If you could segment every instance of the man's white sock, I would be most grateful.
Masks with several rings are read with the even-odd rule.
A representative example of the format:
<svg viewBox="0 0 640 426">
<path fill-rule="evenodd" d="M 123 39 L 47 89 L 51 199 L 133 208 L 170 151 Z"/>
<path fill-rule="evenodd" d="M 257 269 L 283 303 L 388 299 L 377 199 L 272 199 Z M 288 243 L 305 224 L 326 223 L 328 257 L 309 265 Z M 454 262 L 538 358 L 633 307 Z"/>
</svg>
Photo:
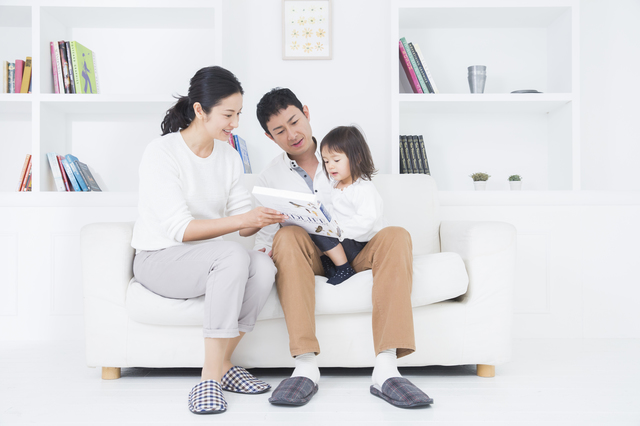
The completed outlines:
<svg viewBox="0 0 640 426">
<path fill-rule="evenodd" d="M 402 377 L 397 367 L 396 349 L 389 349 L 381 352 L 377 355 L 373 371 L 372 378 L 373 384 L 381 388 L 383 383 L 388 379 L 394 377 Z"/>
<path fill-rule="evenodd" d="M 319 368 L 317 364 L 316 356 L 314 352 L 310 352 L 295 357 L 295 368 L 291 376 L 292 377 L 296 377 L 300 376 L 310 378 L 316 385 L 318 382 L 320 377 L 320 373 Z"/>
</svg>

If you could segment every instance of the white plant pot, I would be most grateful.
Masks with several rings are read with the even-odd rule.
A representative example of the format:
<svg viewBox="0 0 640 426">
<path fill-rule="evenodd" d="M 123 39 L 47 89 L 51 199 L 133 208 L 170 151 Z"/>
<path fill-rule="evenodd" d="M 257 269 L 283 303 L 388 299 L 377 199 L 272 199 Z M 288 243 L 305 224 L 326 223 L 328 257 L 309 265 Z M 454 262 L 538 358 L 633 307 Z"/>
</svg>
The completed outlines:
<svg viewBox="0 0 640 426">
<path fill-rule="evenodd" d="M 513 190 L 521 190 L 522 182 L 523 181 L 509 181 L 510 189 Z"/>
<path fill-rule="evenodd" d="M 482 191 L 486 190 L 487 181 L 474 181 L 474 186 L 476 191 Z"/>
</svg>

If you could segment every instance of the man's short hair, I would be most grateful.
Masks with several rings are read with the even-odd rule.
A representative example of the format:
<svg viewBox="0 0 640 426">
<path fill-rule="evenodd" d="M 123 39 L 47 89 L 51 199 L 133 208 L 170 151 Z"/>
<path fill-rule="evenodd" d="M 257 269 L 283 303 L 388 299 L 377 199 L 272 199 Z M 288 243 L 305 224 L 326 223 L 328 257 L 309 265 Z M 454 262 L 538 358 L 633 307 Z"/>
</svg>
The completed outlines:
<svg viewBox="0 0 640 426">
<path fill-rule="evenodd" d="M 277 87 L 265 94 L 259 102 L 257 106 L 257 117 L 260 124 L 267 133 L 271 134 L 267 127 L 267 123 L 273 115 L 277 115 L 281 111 L 286 109 L 292 105 L 298 108 L 302 113 L 303 106 L 294 93 L 290 89 Z"/>
</svg>

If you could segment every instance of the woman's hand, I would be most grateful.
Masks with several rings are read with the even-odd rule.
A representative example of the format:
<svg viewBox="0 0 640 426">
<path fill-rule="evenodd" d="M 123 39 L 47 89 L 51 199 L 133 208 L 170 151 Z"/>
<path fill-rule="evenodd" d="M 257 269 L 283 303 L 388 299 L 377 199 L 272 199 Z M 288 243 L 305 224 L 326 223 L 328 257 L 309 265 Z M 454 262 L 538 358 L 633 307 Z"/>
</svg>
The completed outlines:
<svg viewBox="0 0 640 426">
<path fill-rule="evenodd" d="M 281 223 L 285 221 L 286 216 L 275 210 L 269 208 L 263 207 L 257 207 L 245 214 L 246 226 L 248 228 L 260 228 L 277 223 Z"/>
</svg>

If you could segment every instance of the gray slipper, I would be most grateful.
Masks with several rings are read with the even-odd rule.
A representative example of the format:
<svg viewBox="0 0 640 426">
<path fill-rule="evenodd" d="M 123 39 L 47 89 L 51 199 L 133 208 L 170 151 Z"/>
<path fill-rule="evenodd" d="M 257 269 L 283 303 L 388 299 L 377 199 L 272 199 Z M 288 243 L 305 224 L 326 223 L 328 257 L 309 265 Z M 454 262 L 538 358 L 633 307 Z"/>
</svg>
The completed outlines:
<svg viewBox="0 0 640 426">
<path fill-rule="evenodd" d="M 283 380 L 273 392 L 269 400 L 270 403 L 276 405 L 283 405 L 302 406 L 309 402 L 318 390 L 318 385 L 314 383 L 311 379 L 299 376 L 297 377 L 291 377 Z"/>
<path fill-rule="evenodd" d="M 425 406 L 429 405 L 433 403 L 433 399 L 411 383 L 408 379 L 400 377 L 394 377 L 386 380 L 383 384 L 381 389 L 375 385 L 371 385 L 370 390 L 371 394 L 381 398 L 395 406 L 403 408 L 411 408 Z"/>
</svg>

